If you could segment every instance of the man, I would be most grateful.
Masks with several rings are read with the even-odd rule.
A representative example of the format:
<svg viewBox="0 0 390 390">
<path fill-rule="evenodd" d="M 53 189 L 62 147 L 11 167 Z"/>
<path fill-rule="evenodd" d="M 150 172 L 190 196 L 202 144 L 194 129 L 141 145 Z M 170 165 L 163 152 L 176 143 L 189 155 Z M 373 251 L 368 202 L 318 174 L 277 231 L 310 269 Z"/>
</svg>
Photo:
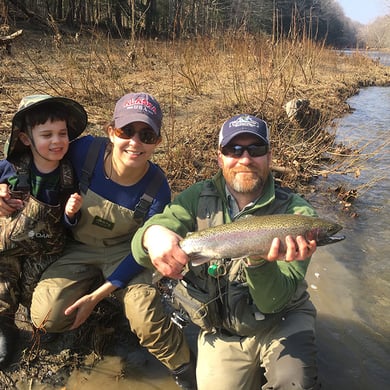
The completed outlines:
<svg viewBox="0 0 390 390">
<path fill-rule="evenodd" d="M 264 121 L 256 117 L 244 114 L 235 116 L 225 122 L 220 130 L 218 156 L 219 172 L 211 179 L 195 184 L 180 194 L 163 212 L 152 217 L 135 235 L 132 242 L 133 255 L 139 263 L 145 266 L 154 266 L 162 275 L 179 279 L 175 292 L 177 302 L 201 329 L 198 340 L 197 378 L 199 390 L 218 389 L 259 389 L 262 384 L 262 369 L 265 377 L 264 389 L 318 389 L 315 336 L 314 332 L 316 311 L 309 299 L 304 278 L 310 259 L 316 248 L 315 241 L 307 242 L 302 236 L 286 238 L 284 253 L 280 241 L 275 237 L 266 258 L 216 259 L 200 266 L 190 265 L 188 257 L 179 246 L 179 241 L 189 232 L 230 222 L 249 215 L 290 214 L 317 215 L 312 207 L 301 197 L 277 186 L 270 172 L 271 160 L 269 129 Z"/>
</svg>

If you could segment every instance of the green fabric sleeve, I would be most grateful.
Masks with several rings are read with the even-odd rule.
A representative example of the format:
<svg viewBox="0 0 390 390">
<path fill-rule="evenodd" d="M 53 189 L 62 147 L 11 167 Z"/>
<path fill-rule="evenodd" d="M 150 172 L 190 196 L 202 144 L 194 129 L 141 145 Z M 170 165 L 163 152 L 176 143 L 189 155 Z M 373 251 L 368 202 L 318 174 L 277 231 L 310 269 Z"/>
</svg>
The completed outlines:
<svg viewBox="0 0 390 390">
<path fill-rule="evenodd" d="M 289 302 L 296 291 L 298 283 L 304 279 L 310 259 L 302 261 L 285 262 L 281 261 L 269 262 L 265 264 L 257 266 L 245 268 L 250 293 L 258 309 L 263 313 L 273 313 L 281 311 Z"/>
<path fill-rule="evenodd" d="M 198 204 L 199 195 L 203 186 L 203 182 L 199 182 L 185 190 L 177 196 L 171 204 L 167 205 L 162 213 L 153 216 L 137 231 L 132 240 L 131 245 L 132 254 L 138 263 L 143 266 L 149 268 L 153 267 L 149 257 L 142 244 L 142 240 L 144 233 L 149 226 L 156 225 L 163 226 L 175 232 L 183 237 L 189 232 L 195 231 L 196 225 L 196 215 Z"/>
</svg>

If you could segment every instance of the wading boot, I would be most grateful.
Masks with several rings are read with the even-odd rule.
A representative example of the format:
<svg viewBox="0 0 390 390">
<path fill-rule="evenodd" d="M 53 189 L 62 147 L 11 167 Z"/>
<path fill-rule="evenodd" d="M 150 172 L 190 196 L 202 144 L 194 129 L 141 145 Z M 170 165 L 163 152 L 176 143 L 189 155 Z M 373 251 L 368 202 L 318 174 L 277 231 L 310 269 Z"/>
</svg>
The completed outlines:
<svg viewBox="0 0 390 390">
<path fill-rule="evenodd" d="M 191 358 L 190 362 L 181 366 L 177 369 L 171 371 L 172 376 L 179 388 L 186 390 L 197 390 L 196 377 L 196 358 L 191 353 Z"/>
<path fill-rule="evenodd" d="M 0 318 L 0 369 L 7 367 L 10 363 L 11 358 L 19 337 L 19 330 L 16 326 L 13 319 L 9 317 L 1 315 Z"/>
</svg>

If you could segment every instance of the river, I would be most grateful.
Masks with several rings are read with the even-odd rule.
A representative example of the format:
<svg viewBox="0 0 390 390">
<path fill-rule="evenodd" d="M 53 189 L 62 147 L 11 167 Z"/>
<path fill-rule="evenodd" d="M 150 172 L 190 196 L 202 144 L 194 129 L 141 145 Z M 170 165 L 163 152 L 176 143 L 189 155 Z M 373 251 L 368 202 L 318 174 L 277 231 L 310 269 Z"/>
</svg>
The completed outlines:
<svg viewBox="0 0 390 390">
<path fill-rule="evenodd" d="M 390 88 L 370 87 L 361 90 L 359 94 L 347 100 L 354 112 L 337 120 L 337 140 L 347 145 L 361 146 L 369 144 L 364 150 L 366 157 L 362 156 L 362 165 L 359 178 L 335 175 L 318 182 L 324 193 L 340 183 L 359 190 L 358 197 L 353 206 L 360 216 L 353 218 L 349 213 L 341 211 L 341 207 L 335 207 L 330 210 L 323 198 L 317 195 L 310 199 L 320 215 L 339 221 L 344 227 L 343 232 L 346 236 L 346 240 L 337 244 L 319 248 L 313 257 L 307 276 L 310 293 L 318 311 L 317 331 L 320 374 L 324 390 L 383 390 L 390 387 L 390 331 L 390 270 L 387 263 L 390 251 L 390 200 Z M 91 371 L 74 371 L 68 381 L 66 390 L 86 390 L 98 388 L 148 390 L 154 389 L 175 390 L 176 386 L 164 367 L 146 353 L 140 360 L 149 364 L 142 364 L 137 370 L 122 376 L 123 363 L 119 357 L 108 356 Z M 390 56 L 372 52 L 373 57 L 390 66 Z M 195 343 L 195 335 L 190 329 L 187 333 L 191 343 Z"/>
<path fill-rule="evenodd" d="M 344 227 L 343 231 L 346 236 L 346 240 L 333 246 L 320 248 L 314 256 L 308 274 L 307 279 L 312 286 L 310 290 L 312 298 L 318 309 L 318 339 L 320 351 L 320 369 L 325 390 L 351 389 L 358 390 L 381 390 L 390 387 L 390 269 L 388 263 L 390 251 L 390 203 L 389 199 L 390 187 L 390 87 L 370 87 L 364 89 L 347 101 L 354 111 L 337 121 L 337 140 L 347 145 L 364 146 L 360 176 L 333 176 L 320 183 L 324 191 L 329 187 L 334 188 L 338 183 L 362 190 L 353 206 L 359 215 L 357 218 L 351 218 L 348 213 L 340 213 L 330 212 L 330 216 L 338 220 Z M 371 53 L 375 58 L 379 58 L 386 65 L 390 66 L 390 56 L 379 53 Z M 326 213 L 321 199 L 317 198 L 311 200 L 316 206 L 320 214 Z"/>
</svg>

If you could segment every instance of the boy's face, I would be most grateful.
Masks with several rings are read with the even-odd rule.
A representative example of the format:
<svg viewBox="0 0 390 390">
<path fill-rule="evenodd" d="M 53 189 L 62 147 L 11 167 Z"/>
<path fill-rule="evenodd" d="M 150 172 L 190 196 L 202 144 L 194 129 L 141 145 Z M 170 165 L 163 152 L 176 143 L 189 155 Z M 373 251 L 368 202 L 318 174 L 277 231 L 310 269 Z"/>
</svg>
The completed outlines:
<svg viewBox="0 0 390 390">
<path fill-rule="evenodd" d="M 19 136 L 21 141 L 26 145 L 30 147 L 33 154 L 34 160 L 36 163 L 59 162 L 64 156 L 68 150 L 69 142 L 67 126 L 66 121 L 62 120 L 51 121 L 50 119 L 43 124 L 39 124 L 33 127 L 30 134 L 22 133 Z"/>
</svg>

